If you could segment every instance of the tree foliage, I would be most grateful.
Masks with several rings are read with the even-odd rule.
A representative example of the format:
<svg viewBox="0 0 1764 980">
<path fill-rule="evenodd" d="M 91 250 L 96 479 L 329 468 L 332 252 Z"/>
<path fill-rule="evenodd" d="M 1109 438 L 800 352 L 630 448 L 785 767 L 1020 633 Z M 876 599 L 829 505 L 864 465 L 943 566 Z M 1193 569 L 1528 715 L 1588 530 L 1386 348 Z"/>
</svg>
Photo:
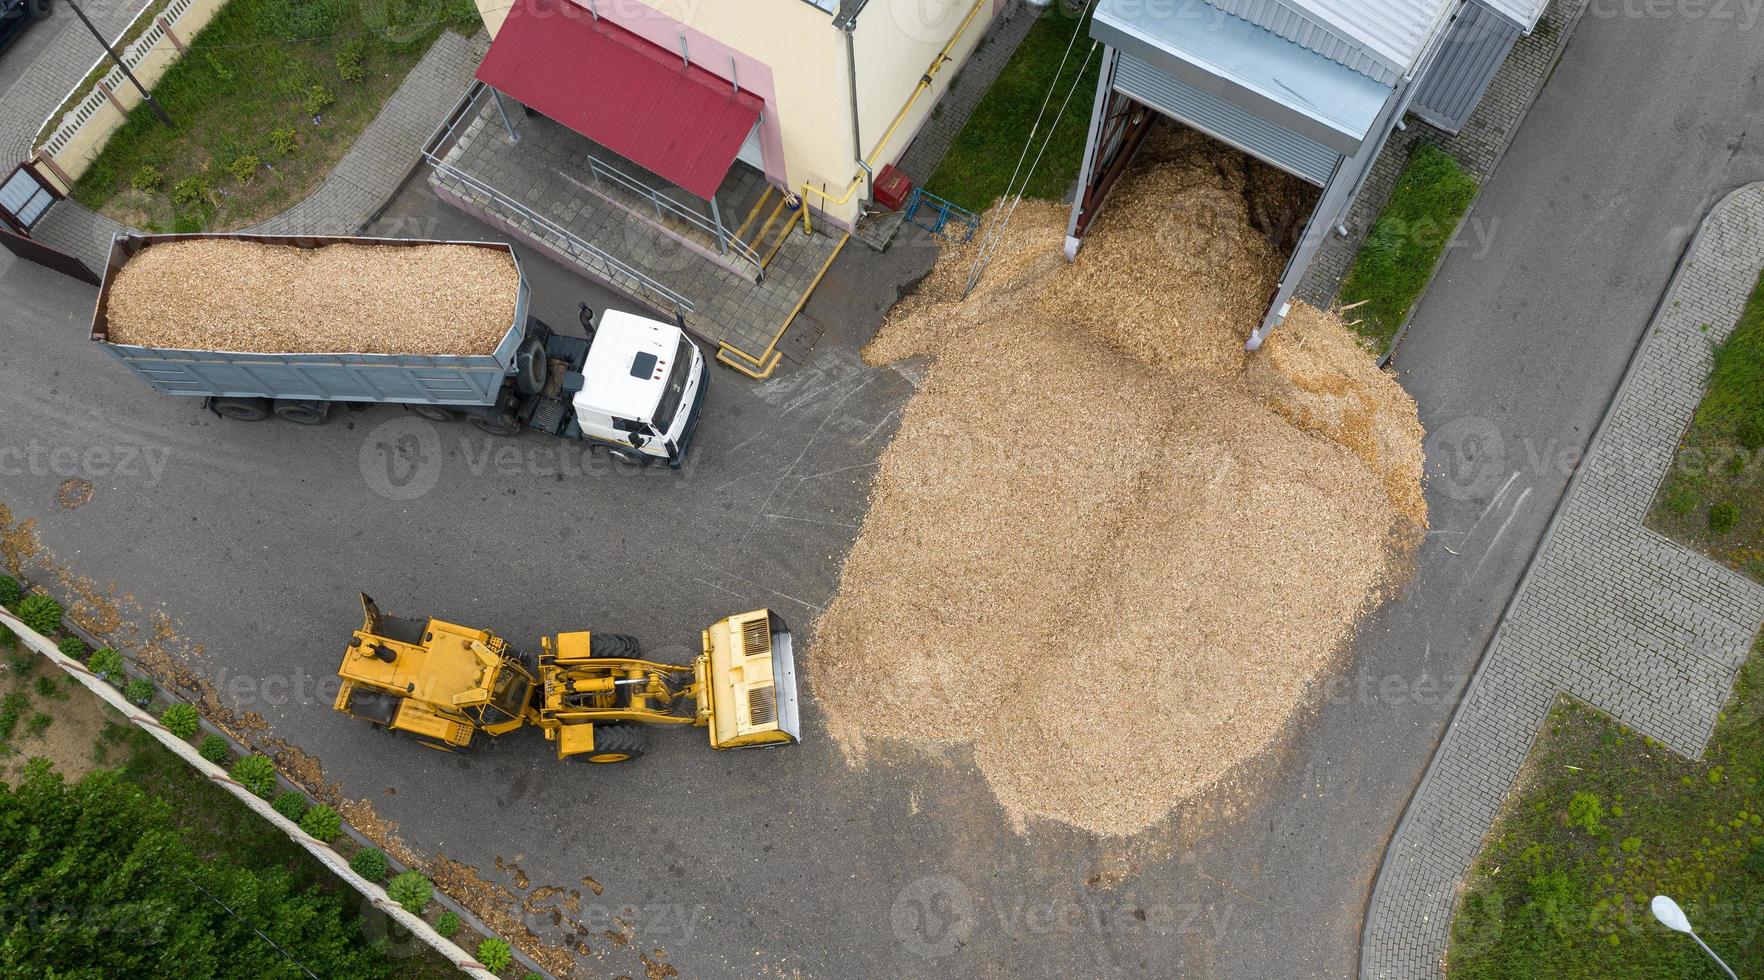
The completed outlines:
<svg viewBox="0 0 1764 980">
<path fill-rule="evenodd" d="M 0 976 L 303 977 L 302 967 L 320 976 L 389 977 L 389 966 L 365 942 L 343 899 L 314 888 L 298 891 L 286 871 L 278 867 L 247 868 L 197 857 L 181 835 L 167 803 L 148 795 L 115 771 L 101 770 L 70 786 L 43 760 L 32 760 L 15 789 L 0 786 Z M 274 947 L 299 956 L 299 965 Z"/>
</svg>

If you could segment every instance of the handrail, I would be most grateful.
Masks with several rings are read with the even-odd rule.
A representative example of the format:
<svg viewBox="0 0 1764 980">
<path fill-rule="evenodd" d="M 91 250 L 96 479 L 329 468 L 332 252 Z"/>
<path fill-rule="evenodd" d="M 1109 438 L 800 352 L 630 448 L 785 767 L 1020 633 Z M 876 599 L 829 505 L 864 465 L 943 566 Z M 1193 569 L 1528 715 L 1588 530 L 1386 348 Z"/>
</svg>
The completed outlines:
<svg viewBox="0 0 1764 980">
<path fill-rule="evenodd" d="M 63 150 L 102 106 L 109 103 L 110 98 L 97 84 L 70 109 L 65 98 L 50 113 L 38 128 L 39 133 L 48 128 L 60 113 L 61 121 L 37 147 L 54 156 Z M 195 0 L 173 0 L 162 10 L 154 12 L 155 21 L 118 53 L 131 70 L 138 68 L 152 50 L 158 47 L 172 27 L 181 26 L 180 21 L 194 5 Z M 128 80 L 114 64 L 97 80 L 101 85 L 114 91 L 123 91 Z M 138 12 L 117 35 L 118 40 L 133 30 L 152 8 L 148 5 Z M 109 62 L 109 57 L 100 55 L 75 86 L 76 90 L 85 80 Z"/>
<path fill-rule="evenodd" d="M 707 221 L 704 216 L 685 207 L 663 193 L 602 162 L 589 153 L 586 157 L 591 173 L 597 177 L 606 177 L 635 195 L 649 199 L 656 207 L 659 220 L 662 207 L 683 219 L 717 242 L 719 247 L 733 249 L 739 257 L 754 266 L 756 273 L 763 272 L 763 264 L 757 252 L 726 229 Z"/>
<path fill-rule="evenodd" d="M 858 161 L 863 171 L 869 172 L 888 143 L 894 136 L 921 95 L 931 87 L 935 78 L 948 58 L 949 54 L 964 35 L 982 8 L 993 0 L 977 0 L 959 27 L 935 57 L 910 96 L 881 138 L 866 157 Z M 813 233 L 812 221 L 808 216 L 807 193 L 814 193 L 831 206 L 842 206 L 848 203 L 858 187 L 862 186 L 864 173 L 856 174 L 842 196 L 835 198 L 825 191 L 814 187 L 805 179 L 803 185 L 804 230 Z"/>
</svg>

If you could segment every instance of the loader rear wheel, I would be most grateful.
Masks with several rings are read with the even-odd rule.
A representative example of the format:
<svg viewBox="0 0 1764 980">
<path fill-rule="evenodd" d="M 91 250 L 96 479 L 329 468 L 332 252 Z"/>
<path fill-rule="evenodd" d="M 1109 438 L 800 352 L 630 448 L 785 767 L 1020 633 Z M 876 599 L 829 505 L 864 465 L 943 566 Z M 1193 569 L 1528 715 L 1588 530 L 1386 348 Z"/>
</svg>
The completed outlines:
<svg viewBox="0 0 1764 980">
<path fill-rule="evenodd" d="M 590 637 L 589 658 L 604 659 L 639 659 L 641 651 L 638 638 L 626 634 L 593 632 Z"/>
<path fill-rule="evenodd" d="M 625 723 L 595 725 L 595 747 L 581 757 L 591 764 L 606 764 L 633 761 L 639 758 L 646 752 L 649 742 L 649 733 L 638 725 Z"/>
</svg>

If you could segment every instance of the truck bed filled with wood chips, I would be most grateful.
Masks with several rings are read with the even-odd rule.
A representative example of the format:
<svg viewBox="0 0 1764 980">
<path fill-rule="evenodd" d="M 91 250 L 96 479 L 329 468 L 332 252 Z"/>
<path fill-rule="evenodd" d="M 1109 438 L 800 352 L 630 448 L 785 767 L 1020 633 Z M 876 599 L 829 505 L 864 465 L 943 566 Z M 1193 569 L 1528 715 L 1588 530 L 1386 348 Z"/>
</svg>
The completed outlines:
<svg viewBox="0 0 1764 980">
<path fill-rule="evenodd" d="M 423 355 L 485 355 L 494 352 L 515 322 L 522 278 L 509 250 L 467 244 L 339 242 L 311 248 L 219 237 L 153 242 L 129 258 L 110 280 L 100 314 L 110 343 L 158 348 L 256 353 L 345 353 Z"/>
</svg>

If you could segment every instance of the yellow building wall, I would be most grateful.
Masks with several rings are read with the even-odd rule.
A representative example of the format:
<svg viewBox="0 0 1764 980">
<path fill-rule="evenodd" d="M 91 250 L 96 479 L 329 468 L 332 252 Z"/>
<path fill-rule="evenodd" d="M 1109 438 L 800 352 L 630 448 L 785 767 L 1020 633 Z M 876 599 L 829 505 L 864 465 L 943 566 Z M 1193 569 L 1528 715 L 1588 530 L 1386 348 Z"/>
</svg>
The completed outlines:
<svg viewBox="0 0 1764 980">
<path fill-rule="evenodd" d="M 980 41 L 1000 6 L 996 0 L 871 0 L 859 16 L 854 36 L 858 81 L 861 138 L 876 170 L 899 159 Z M 896 125 L 896 120 L 927 74 L 931 74 L 932 84 L 916 98 Z"/>
</svg>

